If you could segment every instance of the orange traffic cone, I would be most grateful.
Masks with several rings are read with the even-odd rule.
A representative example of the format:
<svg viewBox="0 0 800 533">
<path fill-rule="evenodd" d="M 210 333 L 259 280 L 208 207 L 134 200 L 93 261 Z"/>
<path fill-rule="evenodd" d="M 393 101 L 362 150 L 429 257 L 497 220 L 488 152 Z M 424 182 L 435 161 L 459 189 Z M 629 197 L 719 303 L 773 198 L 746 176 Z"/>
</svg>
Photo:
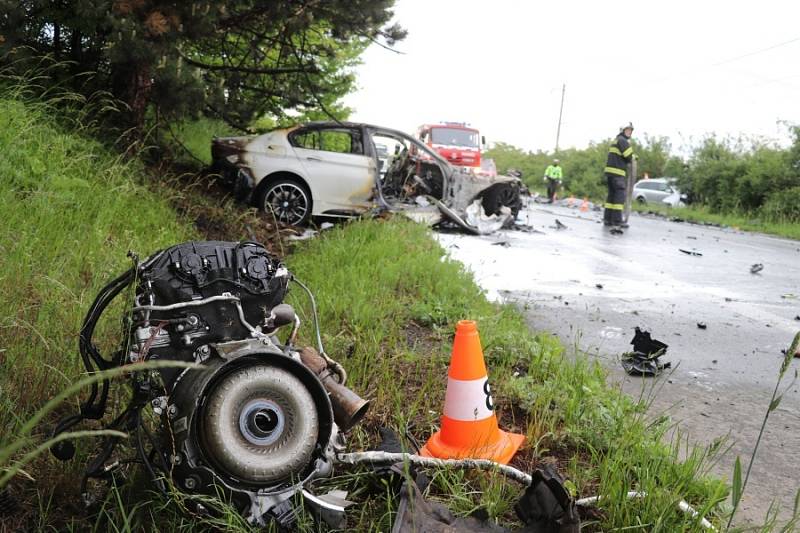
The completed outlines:
<svg viewBox="0 0 800 533">
<path fill-rule="evenodd" d="M 457 325 L 448 378 L 444 410 L 441 420 L 441 429 L 432 436 L 420 451 L 420 455 L 439 458 L 466 458 L 489 459 L 500 463 L 507 464 L 525 439 L 524 435 L 505 432 L 499 429 L 495 413 L 476 322 L 462 319 Z"/>
<path fill-rule="evenodd" d="M 580 212 L 588 212 L 589 208 L 588 198 L 586 197 L 584 197 L 584 199 L 580 207 Z"/>
</svg>

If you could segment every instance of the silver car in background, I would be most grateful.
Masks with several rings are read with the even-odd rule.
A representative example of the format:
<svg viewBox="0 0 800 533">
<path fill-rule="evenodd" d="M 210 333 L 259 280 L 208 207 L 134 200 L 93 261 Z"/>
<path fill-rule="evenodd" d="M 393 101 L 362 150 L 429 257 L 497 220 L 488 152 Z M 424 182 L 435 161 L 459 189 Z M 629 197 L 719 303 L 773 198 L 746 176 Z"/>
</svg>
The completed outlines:
<svg viewBox="0 0 800 533">
<path fill-rule="evenodd" d="M 644 204 L 652 203 L 661 204 L 665 204 L 672 207 L 680 207 L 685 205 L 686 196 L 679 191 L 676 185 L 677 178 L 664 177 L 666 178 L 647 179 L 638 181 L 634 186 L 633 191 L 633 198 L 637 203 Z"/>
</svg>

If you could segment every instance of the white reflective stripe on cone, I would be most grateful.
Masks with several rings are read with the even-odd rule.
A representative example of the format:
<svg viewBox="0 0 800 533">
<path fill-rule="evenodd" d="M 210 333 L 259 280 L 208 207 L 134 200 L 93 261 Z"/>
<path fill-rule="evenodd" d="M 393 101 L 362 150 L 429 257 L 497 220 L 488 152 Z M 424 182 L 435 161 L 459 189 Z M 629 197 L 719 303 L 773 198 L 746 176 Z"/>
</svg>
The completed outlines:
<svg viewBox="0 0 800 533">
<path fill-rule="evenodd" d="M 444 410 L 444 416 L 454 420 L 467 421 L 473 421 L 485 419 L 493 414 L 493 403 L 488 378 L 473 380 L 459 380 L 448 377 Z"/>
</svg>

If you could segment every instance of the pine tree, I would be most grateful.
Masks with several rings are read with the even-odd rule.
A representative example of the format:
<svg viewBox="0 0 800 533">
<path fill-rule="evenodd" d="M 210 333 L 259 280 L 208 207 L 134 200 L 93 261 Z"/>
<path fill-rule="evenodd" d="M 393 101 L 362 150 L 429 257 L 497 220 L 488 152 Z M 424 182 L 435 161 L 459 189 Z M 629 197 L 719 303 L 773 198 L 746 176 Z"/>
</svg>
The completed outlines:
<svg viewBox="0 0 800 533">
<path fill-rule="evenodd" d="M 128 105 L 128 125 L 141 129 L 149 108 L 175 117 L 202 112 L 215 114 L 240 127 L 267 113 L 280 117 L 289 110 L 317 110 L 342 111 L 336 101 L 354 87 L 352 67 L 368 43 L 378 40 L 391 44 L 405 36 L 405 31 L 397 25 L 386 26 L 392 15 L 392 0 L 227 0 L 0 0 L 0 50 L 5 67 L 28 69 L 25 59 L 45 54 L 65 63 L 53 78 L 53 83 L 71 80 L 75 89 L 88 92 L 105 89 Z"/>
</svg>

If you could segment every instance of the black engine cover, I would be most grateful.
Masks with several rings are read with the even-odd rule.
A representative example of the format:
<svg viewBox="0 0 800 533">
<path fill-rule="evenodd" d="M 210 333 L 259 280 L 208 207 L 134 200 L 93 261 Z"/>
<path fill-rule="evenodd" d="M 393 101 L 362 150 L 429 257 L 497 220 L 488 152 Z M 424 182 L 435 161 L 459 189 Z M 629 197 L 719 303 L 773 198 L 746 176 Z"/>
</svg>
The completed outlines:
<svg viewBox="0 0 800 533">
<path fill-rule="evenodd" d="M 138 306 L 170 306 L 192 302 L 226 294 L 239 298 L 245 321 L 254 327 L 263 325 L 272 308 L 282 302 L 286 294 L 290 276 L 282 263 L 270 255 L 262 245 L 252 242 L 199 241 L 179 244 L 153 255 L 140 266 L 136 292 Z M 251 333 L 241 320 L 235 301 L 215 300 L 202 305 L 183 306 L 169 310 L 138 310 L 134 317 L 134 326 L 141 326 L 134 335 L 133 343 L 147 359 L 195 360 L 195 350 L 202 345 L 249 338 Z M 164 371 L 168 383 L 171 372 Z"/>
</svg>

